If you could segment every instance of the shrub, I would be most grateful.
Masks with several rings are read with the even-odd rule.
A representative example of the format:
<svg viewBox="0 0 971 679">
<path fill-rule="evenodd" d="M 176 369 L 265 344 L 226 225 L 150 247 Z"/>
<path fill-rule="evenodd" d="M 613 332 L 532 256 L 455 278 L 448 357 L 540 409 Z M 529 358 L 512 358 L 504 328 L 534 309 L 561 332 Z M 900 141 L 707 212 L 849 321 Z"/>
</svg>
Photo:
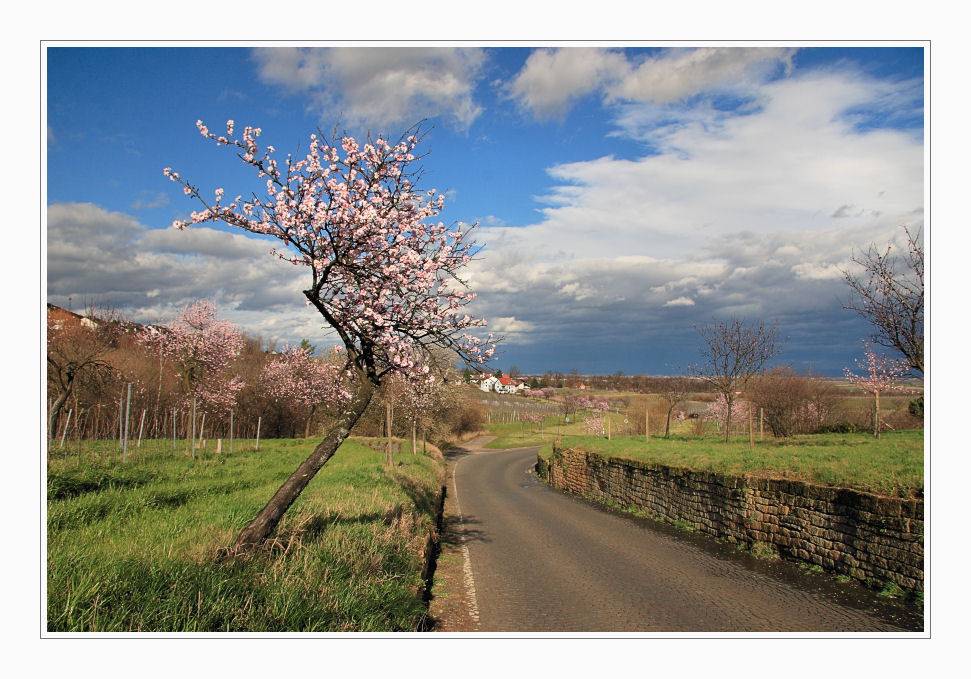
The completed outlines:
<svg viewBox="0 0 971 679">
<path fill-rule="evenodd" d="M 838 399 L 838 392 L 832 384 L 820 380 L 798 375 L 791 367 L 778 367 L 752 380 L 748 393 L 755 407 L 763 410 L 766 424 L 775 437 L 785 437 L 817 431 L 831 415 Z"/>
<path fill-rule="evenodd" d="M 909 413 L 915 417 L 922 418 L 924 417 L 924 397 L 921 396 L 910 402 L 908 408 Z"/>
<path fill-rule="evenodd" d="M 816 433 L 822 434 L 829 433 L 838 433 L 842 434 L 849 433 L 854 433 L 864 430 L 856 424 L 846 421 L 842 421 L 825 424 L 816 429 Z"/>
</svg>

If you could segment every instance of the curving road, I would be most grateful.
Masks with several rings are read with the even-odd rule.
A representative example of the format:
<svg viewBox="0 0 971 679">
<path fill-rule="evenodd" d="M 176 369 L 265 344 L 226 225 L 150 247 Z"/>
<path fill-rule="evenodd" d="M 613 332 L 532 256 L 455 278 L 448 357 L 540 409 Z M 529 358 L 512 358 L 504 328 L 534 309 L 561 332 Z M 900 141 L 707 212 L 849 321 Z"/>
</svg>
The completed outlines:
<svg viewBox="0 0 971 679">
<path fill-rule="evenodd" d="M 475 439 L 454 457 L 452 494 L 460 517 L 458 529 L 465 556 L 465 585 L 478 632 L 888 632 L 921 631 L 920 621 L 904 609 L 876 600 L 857 586 L 836 586 L 829 577 L 805 575 L 789 564 L 767 565 L 699 536 L 686 536 L 649 521 L 610 512 L 546 486 L 530 474 L 538 448 L 491 451 L 476 447 L 484 442 Z"/>
</svg>

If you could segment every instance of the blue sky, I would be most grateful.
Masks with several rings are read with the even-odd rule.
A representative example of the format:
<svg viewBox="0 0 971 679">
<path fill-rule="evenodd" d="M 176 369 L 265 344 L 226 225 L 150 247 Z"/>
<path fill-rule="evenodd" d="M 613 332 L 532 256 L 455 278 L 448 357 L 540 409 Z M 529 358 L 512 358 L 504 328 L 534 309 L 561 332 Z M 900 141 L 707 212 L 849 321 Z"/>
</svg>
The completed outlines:
<svg viewBox="0 0 971 679">
<path fill-rule="evenodd" d="M 699 360 L 697 326 L 732 316 L 777 323 L 788 342 L 779 362 L 829 375 L 851 366 L 869 327 L 840 305 L 847 292 L 839 274 L 854 251 L 900 238 L 902 225 L 924 224 L 924 56 L 922 46 L 853 47 L 699 45 L 674 48 L 629 48 L 619 43 L 602 46 L 309 48 L 147 47 L 50 47 L 46 51 L 47 196 L 47 295 L 50 302 L 77 307 L 88 301 L 119 308 L 135 321 L 161 321 L 198 297 L 213 299 L 226 317 L 269 340 L 331 342 L 331 336 L 302 301 L 303 273 L 268 256 L 268 244 L 221 228 L 169 229 L 195 207 L 161 172 L 170 166 L 199 186 L 235 195 L 259 186 L 224 149 L 213 148 L 194 129 L 198 118 L 217 130 L 228 120 L 263 128 L 262 140 L 283 152 L 300 152 L 314 128 L 398 133 L 418 120 L 427 120 L 424 187 L 447 192 L 446 221 L 477 223 L 481 257 L 469 268 L 469 283 L 479 295 L 471 308 L 506 338 L 498 365 L 529 371 L 674 373 Z"/>
</svg>

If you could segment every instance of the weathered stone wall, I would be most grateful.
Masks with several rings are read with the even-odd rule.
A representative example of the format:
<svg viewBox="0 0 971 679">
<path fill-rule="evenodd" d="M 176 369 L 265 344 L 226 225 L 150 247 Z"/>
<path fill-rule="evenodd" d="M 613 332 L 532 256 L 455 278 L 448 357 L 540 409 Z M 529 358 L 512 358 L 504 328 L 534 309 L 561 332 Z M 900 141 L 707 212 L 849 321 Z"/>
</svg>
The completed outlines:
<svg viewBox="0 0 971 679">
<path fill-rule="evenodd" d="M 551 460 L 538 463 L 537 470 L 553 485 L 580 495 L 634 507 L 669 522 L 686 522 L 702 533 L 750 546 L 758 542 L 772 544 L 784 558 L 800 560 L 869 584 L 891 582 L 906 590 L 923 590 L 923 500 L 887 498 L 848 489 L 827 487 L 786 480 L 732 476 L 665 466 L 568 449 L 555 449 Z"/>
</svg>

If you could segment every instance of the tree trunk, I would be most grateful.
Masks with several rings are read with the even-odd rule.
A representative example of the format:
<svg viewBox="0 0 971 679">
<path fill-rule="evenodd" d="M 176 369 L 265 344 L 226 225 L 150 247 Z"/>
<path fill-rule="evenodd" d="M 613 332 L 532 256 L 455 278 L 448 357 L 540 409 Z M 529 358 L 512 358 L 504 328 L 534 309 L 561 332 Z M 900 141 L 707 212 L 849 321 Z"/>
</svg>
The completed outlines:
<svg viewBox="0 0 971 679">
<path fill-rule="evenodd" d="M 306 420 L 304 431 L 304 438 L 310 438 L 310 432 L 312 421 L 316 411 L 317 406 L 315 404 L 311 409 Z"/>
<path fill-rule="evenodd" d="M 266 505 L 246 527 L 241 531 L 232 547 L 225 556 L 231 556 L 250 551 L 264 542 L 274 531 L 285 513 L 316 474 L 331 458 L 339 447 L 349 435 L 354 425 L 366 410 L 374 393 L 374 385 L 363 379 L 361 385 L 352 400 L 343 411 L 335 424 L 327 435 L 315 448 L 309 457 L 303 461 L 278 490 Z"/>
<path fill-rule="evenodd" d="M 880 435 L 880 389 L 874 391 L 875 398 L 874 403 L 874 437 L 879 439 Z"/>
<path fill-rule="evenodd" d="M 734 398 L 729 398 L 728 394 L 726 394 L 726 399 L 727 409 L 725 425 L 724 440 L 726 442 L 730 441 L 732 417 L 732 411 L 734 403 Z"/>
<path fill-rule="evenodd" d="M 53 433 L 57 433 L 61 414 L 66 403 L 72 395 L 73 391 L 73 380 L 69 379 L 63 391 L 54 402 L 52 406 L 52 412 L 50 420 L 50 427 L 49 436 Z"/>
</svg>

